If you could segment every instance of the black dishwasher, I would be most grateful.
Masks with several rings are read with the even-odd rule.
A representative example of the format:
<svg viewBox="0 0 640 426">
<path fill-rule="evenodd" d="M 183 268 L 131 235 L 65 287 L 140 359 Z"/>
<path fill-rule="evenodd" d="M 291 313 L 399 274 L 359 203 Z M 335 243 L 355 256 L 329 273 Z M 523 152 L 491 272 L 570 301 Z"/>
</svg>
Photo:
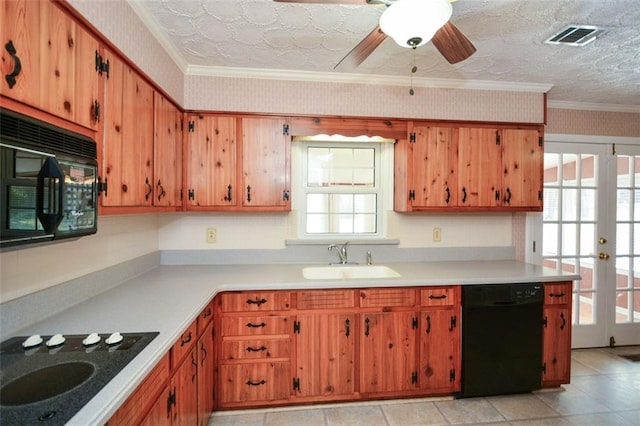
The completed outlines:
<svg viewBox="0 0 640 426">
<path fill-rule="evenodd" d="M 541 283 L 525 283 L 521 284 L 470 285 L 463 287 L 462 310 L 462 391 L 455 397 L 469 397 L 528 392 L 541 388 L 542 360 L 542 325 L 544 294 Z"/>
</svg>

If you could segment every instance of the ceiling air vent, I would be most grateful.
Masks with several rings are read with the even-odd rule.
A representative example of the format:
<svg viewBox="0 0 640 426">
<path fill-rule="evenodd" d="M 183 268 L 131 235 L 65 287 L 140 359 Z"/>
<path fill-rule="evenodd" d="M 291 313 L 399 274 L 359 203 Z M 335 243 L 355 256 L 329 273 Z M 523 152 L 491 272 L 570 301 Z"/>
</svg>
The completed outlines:
<svg viewBox="0 0 640 426">
<path fill-rule="evenodd" d="M 583 25 L 569 25 L 543 42 L 549 44 L 567 45 L 574 46 L 583 46 L 596 39 L 596 37 L 601 35 L 605 32 L 604 29 L 595 26 Z"/>
</svg>

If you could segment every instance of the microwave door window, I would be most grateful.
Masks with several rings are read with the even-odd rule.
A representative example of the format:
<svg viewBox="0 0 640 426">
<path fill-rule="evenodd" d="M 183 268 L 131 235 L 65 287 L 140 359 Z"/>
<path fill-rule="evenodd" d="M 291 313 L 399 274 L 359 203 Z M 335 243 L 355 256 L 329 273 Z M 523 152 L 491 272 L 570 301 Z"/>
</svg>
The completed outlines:
<svg viewBox="0 0 640 426">
<path fill-rule="evenodd" d="M 35 186 L 25 186 L 13 185 L 8 187 L 8 228 L 11 230 L 22 230 L 41 231 L 43 229 L 36 215 L 36 190 Z"/>
</svg>

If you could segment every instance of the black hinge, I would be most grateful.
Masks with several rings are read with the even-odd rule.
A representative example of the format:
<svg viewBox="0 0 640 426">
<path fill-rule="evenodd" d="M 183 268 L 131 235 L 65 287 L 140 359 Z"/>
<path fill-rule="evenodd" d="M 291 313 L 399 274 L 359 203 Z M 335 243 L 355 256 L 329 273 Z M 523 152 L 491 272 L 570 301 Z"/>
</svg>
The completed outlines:
<svg viewBox="0 0 640 426">
<path fill-rule="evenodd" d="M 409 200 L 415 200 L 415 190 L 409 190 Z"/>
<path fill-rule="evenodd" d="M 541 136 L 539 136 L 538 143 L 541 148 L 543 145 L 543 137 Z"/>
<path fill-rule="evenodd" d="M 109 196 L 108 195 L 108 182 L 107 184 L 108 179 L 106 177 L 104 181 L 99 177 L 98 176 L 97 190 L 98 194 L 104 192 L 105 197 Z"/>
<path fill-rule="evenodd" d="M 299 334 L 300 334 L 300 322 L 298 321 L 294 321 L 293 326 L 293 332 Z"/>
<path fill-rule="evenodd" d="M 98 101 L 96 100 L 94 100 L 94 102 L 91 109 L 92 109 L 92 115 L 95 122 L 99 122 L 100 120 L 100 116 L 101 112 L 100 109 L 100 105 Z"/>
<path fill-rule="evenodd" d="M 538 192 L 538 200 L 541 201 L 543 197 L 543 192 L 544 191 L 540 190 Z"/>
<path fill-rule="evenodd" d="M 293 378 L 293 388 L 294 392 L 295 390 L 300 391 L 300 379 L 298 378 Z"/>
<path fill-rule="evenodd" d="M 545 373 L 546 373 L 546 363 L 543 363 L 542 368 L 542 372 Z"/>
<path fill-rule="evenodd" d="M 412 322 L 412 327 L 413 329 L 417 329 L 418 327 L 418 319 L 417 317 L 413 317 Z"/>
<path fill-rule="evenodd" d="M 451 369 L 450 372 L 449 378 L 450 382 L 454 382 L 456 377 L 456 374 L 455 369 Z"/>
<path fill-rule="evenodd" d="M 496 145 L 500 145 L 501 143 L 501 137 L 499 132 L 496 132 Z"/>
<path fill-rule="evenodd" d="M 289 135 L 289 125 L 287 124 L 283 124 L 283 135 Z"/>
<path fill-rule="evenodd" d="M 167 399 L 167 418 L 169 418 L 171 413 L 172 407 L 172 406 L 176 405 L 176 395 L 175 386 L 172 391 L 170 393 Z"/>
<path fill-rule="evenodd" d="M 193 121 L 189 121 L 188 124 L 188 132 L 194 132 L 195 130 L 195 122 Z"/>
<path fill-rule="evenodd" d="M 102 57 L 96 49 L 95 54 L 95 70 L 99 73 L 97 74 L 101 75 L 105 73 L 107 78 L 109 78 L 109 59 L 105 62 Z"/>
<path fill-rule="evenodd" d="M 548 318 L 545 316 L 542 321 L 542 324 L 546 329 L 548 325 Z"/>
<path fill-rule="evenodd" d="M 193 189 L 189 189 L 188 192 L 188 200 L 194 200 L 195 198 L 195 190 Z"/>
<path fill-rule="evenodd" d="M 411 380 L 412 384 L 417 384 L 418 382 L 418 373 L 414 371 L 414 372 L 411 373 Z"/>
<path fill-rule="evenodd" d="M 451 317 L 450 326 L 450 331 L 452 331 L 457 325 L 457 316 L 453 316 Z"/>
<path fill-rule="evenodd" d="M 283 201 L 289 201 L 290 197 L 290 193 L 289 190 L 283 190 Z"/>
<path fill-rule="evenodd" d="M 409 142 L 411 143 L 415 143 L 416 141 L 416 134 L 415 132 L 411 132 L 409 138 Z"/>
</svg>

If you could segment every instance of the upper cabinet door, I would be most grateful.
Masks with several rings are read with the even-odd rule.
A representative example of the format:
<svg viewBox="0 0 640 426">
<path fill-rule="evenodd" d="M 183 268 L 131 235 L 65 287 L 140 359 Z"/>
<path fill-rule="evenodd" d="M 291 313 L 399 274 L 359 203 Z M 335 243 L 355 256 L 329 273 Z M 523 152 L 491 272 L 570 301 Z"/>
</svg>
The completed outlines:
<svg viewBox="0 0 640 426">
<path fill-rule="evenodd" d="M 243 142 L 242 147 L 242 207 L 263 207 L 267 210 L 290 210 L 290 148 L 291 138 L 288 134 L 288 127 L 285 119 L 275 118 L 242 118 L 242 125 Z"/>
<path fill-rule="evenodd" d="M 416 126 L 412 129 L 415 136 L 415 142 L 410 144 L 413 151 L 413 187 L 415 194 L 412 204 L 415 207 L 444 207 L 457 205 L 456 176 L 455 172 L 456 158 L 456 149 L 457 129 L 450 127 L 424 126 Z"/>
<path fill-rule="evenodd" d="M 187 208 L 198 207 L 232 207 L 237 205 L 238 192 L 236 183 L 237 169 L 237 146 L 236 142 L 237 122 L 235 117 L 227 116 L 205 115 L 192 114 L 187 116 L 188 135 L 187 140 Z"/>
<path fill-rule="evenodd" d="M 160 93 L 155 92 L 154 97 L 155 131 L 154 145 L 155 149 L 154 166 L 154 190 L 153 205 L 158 206 L 182 206 L 182 130 L 181 111 Z"/>
<path fill-rule="evenodd" d="M 103 146 L 104 151 L 102 172 L 107 180 L 108 190 L 101 197 L 103 206 L 136 207 L 152 205 L 154 193 L 153 164 L 153 88 L 131 68 L 115 55 L 107 53 L 110 64 L 110 77 L 106 80 Z"/>
<path fill-rule="evenodd" d="M 498 130 L 494 128 L 471 128 L 463 127 L 459 129 L 458 150 L 458 185 L 459 205 L 467 207 L 494 207 L 502 205 L 500 195 L 503 170 L 501 164 L 502 149 L 498 137 Z"/>
<path fill-rule="evenodd" d="M 95 60 L 99 47 L 98 41 L 71 18 L 53 2 L 45 1 L 24 1 L 2 0 L 3 17 L 2 64 L 2 74 L 9 77 L 2 80 L 2 94 L 13 99 L 91 129 L 97 129 L 99 117 L 95 115 L 97 110 L 99 76 L 95 66 Z"/>
<path fill-rule="evenodd" d="M 543 148 L 542 135 L 538 130 L 518 129 L 502 129 L 503 157 L 503 167 L 504 171 L 502 200 L 505 206 L 518 207 L 526 207 L 541 211 L 542 205 Z"/>
</svg>

